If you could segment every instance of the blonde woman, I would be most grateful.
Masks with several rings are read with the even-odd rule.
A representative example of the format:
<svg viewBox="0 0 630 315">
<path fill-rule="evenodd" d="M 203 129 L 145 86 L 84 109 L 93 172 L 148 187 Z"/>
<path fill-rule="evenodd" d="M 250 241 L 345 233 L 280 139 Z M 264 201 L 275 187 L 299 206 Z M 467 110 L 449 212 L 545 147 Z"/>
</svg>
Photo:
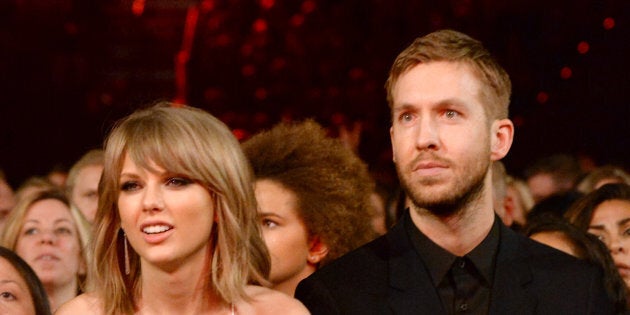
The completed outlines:
<svg viewBox="0 0 630 315">
<path fill-rule="evenodd" d="M 148 109 L 138 111 L 120 122 L 109 135 L 105 147 L 105 160 L 96 219 L 93 260 L 95 291 L 78 297 L 60 309 L 58 314 L 306 314 L 307 310 L 297 300 L 259 285 L 265 284 L 269 269 L 269 258 L 260 233 L 250 170 L 238 142 L 225 125 L 206 112 L 189 107 L 174 107 L 164 103 Z"/>
<path fill-rule="evenodd" d="M 16 253 L 29 264 L 43 284 L 49 300 L 52 311 L 84 291 L 86 287 L 87 257 L 85 248 L 89 241 L 89 224 L 78 210 L 70 207 L 69 202 L 62 191 L 54 187 L 29 194 L 18 202 L 7 221 L 0 241 L 0 245 L 8 248 Z"/>
</svg>

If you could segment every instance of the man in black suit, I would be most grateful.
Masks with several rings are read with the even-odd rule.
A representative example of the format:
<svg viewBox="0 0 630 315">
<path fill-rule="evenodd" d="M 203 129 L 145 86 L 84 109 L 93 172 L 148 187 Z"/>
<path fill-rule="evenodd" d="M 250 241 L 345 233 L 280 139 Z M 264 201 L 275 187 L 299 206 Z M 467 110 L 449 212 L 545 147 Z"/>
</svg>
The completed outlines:
<svg viewBox="0 0 630 315">
<path fill-rule="evenodd" d="M 503 225 L 493 211 L 490 164 L 507 154 L 512 143 L 514 130 L 512 122 L 507 118 L 511 84 L 508 76 L 479 41 L 459 32 L 442 30 L 417 39 L 396 58 L 386 85 L 392 120 L 390 132 L 394 160 L 401 184 L 408 197 L 409 208 L 395 227 L 384 236 L 340 258 L 301 282 L 295 294 L 314 314 L 576 314 L 612 313 L 612 302 L 606 297 L 599 269 L 516 234 Z"/>
</svg>

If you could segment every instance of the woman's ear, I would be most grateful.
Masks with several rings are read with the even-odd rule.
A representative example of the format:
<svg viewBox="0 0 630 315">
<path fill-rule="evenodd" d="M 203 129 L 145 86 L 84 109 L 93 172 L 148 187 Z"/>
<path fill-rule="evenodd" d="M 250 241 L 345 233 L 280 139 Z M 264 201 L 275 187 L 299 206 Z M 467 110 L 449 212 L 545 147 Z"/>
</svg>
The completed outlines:
<svg viewBox="0 0 630 315">
<path fill-rule="evenodd" d="M 80 259 L 79 268 L 77 274 L 80 276 L 85 276 L 87 273 L 87 263 L 84 258 L 82 251 L 80 254 Z"/>
<path fill-rule="evenodd" d="M 316 265 L 320 263 L 327 255 L 329 250 L 327 245 L 323 242 L 319 236 L 313 236 L 309 242 L 309 251 L 308 255 L 307 260 L 310 264 Z"/>
</svg>

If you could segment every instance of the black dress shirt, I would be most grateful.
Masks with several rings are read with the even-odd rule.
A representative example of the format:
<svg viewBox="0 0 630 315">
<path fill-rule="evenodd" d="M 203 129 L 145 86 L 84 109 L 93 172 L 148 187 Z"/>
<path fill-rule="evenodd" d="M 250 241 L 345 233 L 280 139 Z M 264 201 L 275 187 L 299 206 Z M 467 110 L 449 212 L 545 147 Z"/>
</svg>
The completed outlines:
<svg viewBox="0 0 630 315">
<path fill-rule="evenodd" d="M 462 257 L 455 256 L 435 243 L 426 236 L 415 226 L 410 217 L 405 227 L 416 251 L 425 264 L 446 314 L 487 314 L 489 309 L 490 295 L 494 273 L 494 269 L 500 236 L 500 223 L 496 216 L 493 225 L 489 233 L 480 244 L 467 254 Z M 408 210 L 405 215 L 409 215 Z"/>
</svg>

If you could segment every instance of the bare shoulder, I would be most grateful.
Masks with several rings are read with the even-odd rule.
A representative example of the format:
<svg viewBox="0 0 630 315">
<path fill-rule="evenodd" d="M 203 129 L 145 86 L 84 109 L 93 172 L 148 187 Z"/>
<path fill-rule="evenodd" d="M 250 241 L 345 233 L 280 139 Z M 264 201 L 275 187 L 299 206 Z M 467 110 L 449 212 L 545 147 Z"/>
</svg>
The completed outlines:
<svg viewBox="0 0 630 315">
<path fill-rule="evenodd" d="M 259 286 L 249 285 L 246 289 L 246 293 L 252 298 L 252 302 L 242 302 L 237 305 L 237 314 L 241 315 L 246 314 L 280 314 L 295 315 L 310 314 L 309 312 L 303 304 L 297 300 L 281 292 Z"/>
<path fill-rule="evenodd" d="M 63 304 L 55 313 L 55 315 L 62 315 L 85 314 L 93 314 L 97 315 L 103 313 L 103 310 L 101 300 L 94 295 L 89 293 L 85 293 L 87 294 L 82 294 Z"/>
</svg>

